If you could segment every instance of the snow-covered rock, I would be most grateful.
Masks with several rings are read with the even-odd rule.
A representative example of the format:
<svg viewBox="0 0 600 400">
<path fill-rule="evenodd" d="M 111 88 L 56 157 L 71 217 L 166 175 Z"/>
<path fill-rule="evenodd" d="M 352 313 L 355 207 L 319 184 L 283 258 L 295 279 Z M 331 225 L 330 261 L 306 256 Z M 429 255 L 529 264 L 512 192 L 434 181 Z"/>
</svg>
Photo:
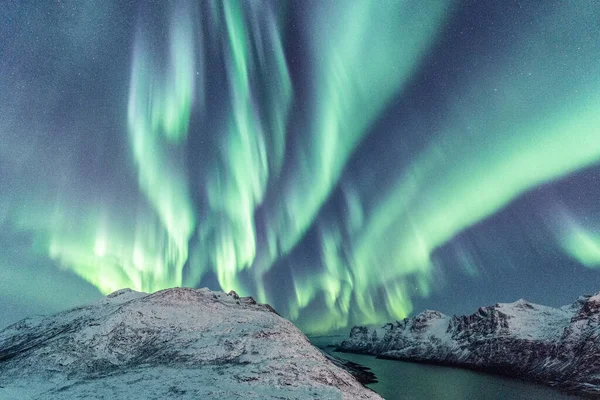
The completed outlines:
<svg viewBox="0 0 600 400">
<path fill-rule="evenodd" d="M 278 315 L 270 306 L 258 304 L 252 299 L 201 289 L 175 288 L 148 294 L 125 289 L 111 294 L 97 303 L 72 309 L 52 316 L 28 318 L 0 332 L 0 399 L 168 399 L 381 399 L 378 395 L 361 385 L 347 372 L 336 366 L 311 344 L 295 326 Z"/>
<path fill-rule="evenodd" d="M 593 296 L 583 296 L 571 305 L 555 308 L 534 304 L 522 299 L 512 303 L 502 303 L 480 308 L 473 315 L 449 317 L 435 311 L 426 311 L 414 317 L 387 324 L 380 328 L 353 327 L 349 339 L 342 343 L 339 350 L 374 355 L 383 358 L 452 365 L 526 378 L 576 391 L 600 395 L 600 293 Z"/>
</svg>

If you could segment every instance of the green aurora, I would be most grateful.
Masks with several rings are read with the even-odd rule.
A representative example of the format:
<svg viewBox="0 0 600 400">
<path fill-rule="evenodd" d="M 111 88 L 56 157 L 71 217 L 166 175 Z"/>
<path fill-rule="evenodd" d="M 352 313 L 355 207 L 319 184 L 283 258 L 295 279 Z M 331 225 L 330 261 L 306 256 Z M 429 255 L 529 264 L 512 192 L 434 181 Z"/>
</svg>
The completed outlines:
<svg viewBox="0 0 600 400">
<path fill-rule="evenodd" d="M 70 271 L 104 294 L 126 287 L 148 292 L 176 286 L 212 286 L 267 301 L 309 333 L 333 331 L 356 323 L 375 324 L 408 316 L 423 301 L 445 290 L 441 270 L 449 265 L 435 256 L 437 251 L 534 191 L 600 165 L 600 7 L 595 1 L 561 2 L 518 9 L 440 1 L 423 4 L 410 1 L 248 2 L 227 0 L 204 2 L 171 2 L 157 6 L 105 4 L 70 5 L 75 11 L 50 10 L 62 23 L 43 29 L 44 13 L 32 4 L 24 14 L 10 8 L 2 12 L 32 22 L 53 45 L 43 73 L 22 73 L 37 49 L 1 66 L 0 93 L 15 93 L 0 100 L 0 170 L 0 221 L 7 232 L 27 236 L 26 245 L 14 244 L 0 259 L 1 288 L 9 299 L 28 286 L 47 287 L 30 267 L 19 267 L 19 252 L 28 252 L 22 263 L 54 262 L 61 274 L 53 290 L 77 294 Z M 563 256 L 592 272 L 600 266 L 600 222 L 581 224 L 577 212 L 554 210 L 551 223 L 530 228 L 548 230 Z M 482 279 L 484 267 L 467 251 L 455 263 L 464 279 Z M 92 84 L 77 84 L 77 74 L 86 64 L 103 71 L 105 78 L 87 77 Z M 13 52 L 29 44 L 27 31 L 11 36 L 2 49 Z M 76 99 L 65 114 L 62 87 Z M 118 51 L 127 68 L 110 60 L 111 51 Z M 82 33 L 110 25 L 103 36 Z M 48 288 L 30 298 L 48 302 Z M 477 6 L 488 13 L 474 21 Z M 29 110 L 44 110 L 28 118 Z"/>
</svg>

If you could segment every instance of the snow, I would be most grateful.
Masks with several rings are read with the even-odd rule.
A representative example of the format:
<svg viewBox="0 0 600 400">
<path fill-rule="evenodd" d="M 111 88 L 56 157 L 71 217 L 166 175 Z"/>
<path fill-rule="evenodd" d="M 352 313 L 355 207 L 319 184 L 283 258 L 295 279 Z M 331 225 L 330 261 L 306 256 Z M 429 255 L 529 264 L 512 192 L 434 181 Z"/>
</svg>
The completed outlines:
<svg viewBox="0 0 600 400">
<path fill-rule="evenodd" d="M 555 308 L 532 303 L 522 299 L 509 303 L 502 303 L 480 308 L 472 315 L 448 317 L 438 312 L 428 310 L 414 317 L 399 322 L 384 324 L 385 336 L 378 334 L 375 340 L 366 327 L 353 327 L 349 339 L 341 344 L 342 351 L 362 353 L 403 360 L 423 361 L 505 373 L 595 395 L 600 393 L 600 297 L 599 293 L 593 296 L 583 296 L 571 305 Z"/>
<path fill-rule="evenodd" d="M 206 289 L 189 289 L 177 288 L 150 294 L 126 290 L 118 291 L 95 303 L 51 316 L 34 318 L 20 322 L 0 332 L 0 359 L 7 358 L 0 365 L 0 398 L 36 399 L 91 398 L 136 398 L 151 399 L 176 398 L 313 399 L 381 399 L 378 395 L 358 383 L 350 374 L 336 366 L 311 345 L 303 334 L 287 320 L 249 298 L 239 298 Z M 38 343 L 34 348 L 28 348 L 30 343 Z"/>
<path fill-rule="evenodd" d="M 428 333 L 432 336 L 437 338 L 444 342 L 449 344 L 451 340 L 451 335 L 448 331 L 448 327 L 450 318 L 443 314 L 441 318 L 432 319 L 428 325 L 429 326 Z"/>
<path fill-rule="evenodd" d="M 512 303 L 498 303 L 497 310 L 509 316 L 508 323 L 510 336 L 519 339 L 554 340 L 559 338 L 573 315 L 571 311 L 560 308 L 555 308 L 527 302 L 526 300 L 521 299 Z"/>
<path fill-rule="evenodd" d="M 596 303 L 596 304 L 600 303 L 600 292 L 590 297 L 588 301 L 591 302 Z"/>
</svg>

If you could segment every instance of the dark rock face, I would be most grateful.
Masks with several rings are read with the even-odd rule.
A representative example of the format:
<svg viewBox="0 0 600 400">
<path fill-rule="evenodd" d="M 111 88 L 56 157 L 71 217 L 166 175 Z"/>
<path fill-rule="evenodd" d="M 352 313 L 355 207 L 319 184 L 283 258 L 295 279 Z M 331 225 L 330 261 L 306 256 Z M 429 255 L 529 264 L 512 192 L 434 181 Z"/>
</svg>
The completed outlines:
<svg viewBox="0 0 600 400">
<path fill-rule="evenodd" d="M 373 355 L 384 358 L 458 366 L 524 378 L 592 395 L 600 395 L 600 293 L 594 296 L 582 296 L 573 304 L 559 308 L 548 307 L 519 300 L 513 303 L 494 305 L 480 308 L 473 315 L 448 317 L 436 311 L 426 311 L 414 317 L 386 324 L 377 330 L 359 326 L 352 328 L 349 339 L 343 342 L 338 350 Z"/>
</svg>

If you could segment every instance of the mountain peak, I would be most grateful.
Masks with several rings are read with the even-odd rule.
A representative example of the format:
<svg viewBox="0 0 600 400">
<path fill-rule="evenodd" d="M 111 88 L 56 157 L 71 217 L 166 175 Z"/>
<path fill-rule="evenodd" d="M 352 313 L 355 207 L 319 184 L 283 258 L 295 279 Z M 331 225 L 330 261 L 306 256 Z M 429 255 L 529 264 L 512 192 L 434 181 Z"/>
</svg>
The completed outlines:
<svg viewBox="0 0 600 400">
<path fill-rule="evenodd" d="M 512 303 L 498 303 L 492 306 L 480 307 L 474 314 L 444 318 L 431 318 L 437 313 L 427 310 L 414 317 L 405 319 L 402 323 L 384 325 L 385 335 L 376 334 L 365 327 L 355 327 L 351 330 L 349 339 L 342 343 L 340 351 L 370 354 L 386 358 L 451 365 L 529 378 L 596 395 L 600 393 L 600 385 L 596 378 L 600 373 L 600 347 L 597 340 L 600 329 L 600 293 L 593 296 L 582 296 L 572 305 L 557 308 L 531 303 L 522 298 Z"/>
<path fill-rule="evenodd" d="M 100 301 L 50 316 L 26 320 L 0 331 L 0 398 L 28 398 L 51 399 L 100 397 L 115 398 L 169 398 L 175 395 L 183 399 L 210 398 L 346 398 L 381 399 L 376 394 L 365 388 L 345 371 L 337 367 L 312 346 L 301 332 L 289 322 L 273 312 L 270 306 L 259 304 L 252 299 L 212 291 L 208 289 L 172 288 L 149 294 L 125 288 L 112 293 Z"/>
</svg>

